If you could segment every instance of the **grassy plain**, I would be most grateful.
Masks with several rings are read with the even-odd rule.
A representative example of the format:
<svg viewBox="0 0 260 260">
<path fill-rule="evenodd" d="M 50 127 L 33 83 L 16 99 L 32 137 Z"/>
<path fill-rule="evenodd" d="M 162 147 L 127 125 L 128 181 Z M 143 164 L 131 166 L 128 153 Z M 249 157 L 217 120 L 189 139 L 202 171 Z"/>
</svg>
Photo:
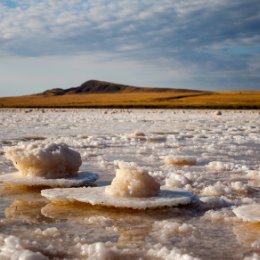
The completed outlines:
<svg viewBox="0 0 260 260">
<path fill-rule="evenodd" d="M 30 108 L 44 108 L 42 107 L 57 108 L 99 108 L 103 107 L 112 108 L 118 107 L 123 108 L 228 108 L 251 109 L 260 108 L 260 91 L 236 91 L 214 92 L 193 92 L 167 91 L 165 92 L 136 92 L 128 93 L 84 94 L 70 94 L 58 96 L 36 95 L 0 98 L 0 107 L 12 108 L 17 107 L 21 108 L 25 107 Z"/>
</svg>

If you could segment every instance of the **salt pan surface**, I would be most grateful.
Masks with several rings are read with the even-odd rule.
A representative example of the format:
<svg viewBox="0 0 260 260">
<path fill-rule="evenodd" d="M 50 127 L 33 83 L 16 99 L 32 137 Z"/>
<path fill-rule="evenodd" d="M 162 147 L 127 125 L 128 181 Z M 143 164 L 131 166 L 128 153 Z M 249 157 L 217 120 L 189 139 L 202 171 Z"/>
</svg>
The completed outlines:
<svg viewBox="0 0 260 260">
<path fill-rule="evenodd" d="M 5 260 L 48 260 L 48 258 L 40 253 L 31 251 L 32 250 L 25 249 L 18 238 L 14 236 L 10 236 L 5 238 L 2 245 L 0 240 L 0 259 Z"/>
<path fill-rule="evenodd" d="M 236 215 L 237 217 L 242 219 L 245 221 L 256 222 L 260 222 L 260 204 L 252 204 L 250 205 L 244 205 L 233 209 L 233 211 Z"/>
<path fill-rule="evenodd" d="M 114 176 L 115 160 L 137 163 L 162 185 L 166 185 L 171 189 L 181 189 L 200 196 L 205 192 L 204 198 L 188 207 L 180 207 L 162 208 L 158 210 L 134 211 L 130 209 L 121 209 L 94 207 L 85 203 L 67 203 L 66 207 L 56 206 L 62 203 L 50 203 L 41 210 L 42 204 L 35 202 L 37 198 L 48 203 L 29 188 L 23 192 L 15 192 L 13 188 L 1 192 L 4 184 L 0 183 L 0 229 L 3 239 L 11 235 L 19 237 L 23 248 L 50 256 L 58 260 L 69 259 L 85 259 L 89 256 L 81 254 L 80 247 L 100 243 L 123 259 L 169 259 L 179 253 L 177 260 L 186 255 L 204 260 L 235 259 L 256 259 L 259 254 L 259 223 L 243 222 L 233 212 L 231 208 L 251 204 L 259 204 L 259 172 L 260 115 L 258 111 L 222 111 L 222 116 L 215 116 L 216 111 L 200 110 L 106 110 L 82 109 L 78 110 L 50 109 L 43 113 L 39 110 L 18 110 L 0 110 L 0 176 L 14 172 L 14 167 L 4 156 L 4 147 L 10 147 L 37 141 L 48 144 L 57 143 L 67 143 L 72 149 L 80 152 L 83 162 L 79 171 L 99 173 L 101 179 L 97 182 L 98 186 L 108 185 Z M 165 164 L 164 158 L 171 156 L 178 158 L 196 158 L 196 165 L 180 166 Z M 191 233 L 179 232 L 178 225 L 191 225 L 195 229 Z M 12 203 L 17 200 L 28 200 L 28 204 Z M 251 229 L 247 227 L 238 231 L 241 225 L 254 225 Z M 49 228 L 58 228 L 55 237 Z M 144 134 L 137 135 L 132 134 L 135 129 Z M 35 203 L 31 211 L 30 201 Z M 168 232 L 167 225 L 172 232 Z M 1 246 L 5 243 L 2 239 Z"/>
</svg>

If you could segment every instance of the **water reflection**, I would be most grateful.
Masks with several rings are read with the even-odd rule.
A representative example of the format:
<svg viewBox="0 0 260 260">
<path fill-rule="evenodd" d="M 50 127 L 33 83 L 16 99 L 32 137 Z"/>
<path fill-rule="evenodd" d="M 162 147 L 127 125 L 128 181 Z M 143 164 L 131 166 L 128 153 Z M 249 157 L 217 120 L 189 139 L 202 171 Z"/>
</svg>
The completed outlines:
<svg viewBox="0 0 260 260">
<path fill-rule="evenodd" d="M 42 215 L 41 212 L 41 208 L 46 205 L 46 201 L 44 200 L 31 201 L 23 200 L 14 200 L 12 204 L 7 208 L 5 210 L 5 215 L 7 219 L 12 220 L 17 220 L 25 222 L 31 224 L 35 223 L 39 223 L 48 221 L 48 218 Z"/>
</svg>

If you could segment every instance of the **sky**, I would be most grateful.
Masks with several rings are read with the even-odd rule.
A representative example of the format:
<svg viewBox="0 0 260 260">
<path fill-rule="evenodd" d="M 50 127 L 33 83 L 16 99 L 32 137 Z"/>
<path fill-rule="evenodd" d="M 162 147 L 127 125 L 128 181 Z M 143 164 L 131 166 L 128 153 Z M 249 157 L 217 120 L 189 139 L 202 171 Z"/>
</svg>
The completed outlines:
<svg viewBox="0 0 260 260">
<path fill-rule="evenodd" d="M 36 93 L 53 88 L 66 88 L 79 85 L 87 80 L 94 79 L 139 86 L 183 88 L 209 90 L 260 90 L 260 0 L 115 0 L 0 0 L 0 96 L 9 96 Z"/>
</svg>

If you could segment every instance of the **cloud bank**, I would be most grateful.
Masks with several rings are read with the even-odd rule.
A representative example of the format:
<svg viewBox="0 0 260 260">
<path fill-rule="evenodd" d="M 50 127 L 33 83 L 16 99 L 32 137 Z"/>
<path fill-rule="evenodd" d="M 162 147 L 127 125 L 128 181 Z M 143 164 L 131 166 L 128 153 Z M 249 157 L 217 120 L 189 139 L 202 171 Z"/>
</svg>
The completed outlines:
<svg viewBox="0 0 260 260">
<path fill-rule="evenodd" d="M 163 86 L 209 89 L 223 88 L 236 89 L 260 89 L 260 11 L 260 2 L 256 0 L 238 0 L 234 1 L 218 0 L 164 0 L 160 1 L 152 0 L 122 0 L 118 1 L 98 0 L 41 0 L 6 0 L 0 2 L 0 60 L 6 61 L 5 65 L 12 59 L 17 58 L 18 64 L 23 61 L 27 64 L 33 60 L 37 63 L 42 60 L 41 70 L 43 75 L 47 74 L 49 63 L 60 61 L 61 68 L 63 59 L 76 58 L 87 67 L 93 66 L 97 69 L 96 73 L 84 73 L 85 81 L 92 75 L 99 79 L 109 79 L 128 83 L 145 85 L 149 84 Z M 120 74 L 126 76 L 122 78 L 116 76 L 118 69 L 117 64 L 123 64 L 132 71 L 131 76 L 121 69 Z M 71 77 L 82 78 L 83 74 L 72 73 Z M 107 67 L 110 72 L 108 77 L 104 72 Z M 10 67 L 10 70 L 14 76 L 17 72 Z M 143 76 L 138 72 L 137 67 L 143 71 Z M 29 69 L 23 72 L 30 77 Z M 6 66 L 0 61 L 0 68 Z M 75 70 L 81 69 L 75 65 Z M 7 78 L 4 84 L 9 84 Z"/>
</svg>

